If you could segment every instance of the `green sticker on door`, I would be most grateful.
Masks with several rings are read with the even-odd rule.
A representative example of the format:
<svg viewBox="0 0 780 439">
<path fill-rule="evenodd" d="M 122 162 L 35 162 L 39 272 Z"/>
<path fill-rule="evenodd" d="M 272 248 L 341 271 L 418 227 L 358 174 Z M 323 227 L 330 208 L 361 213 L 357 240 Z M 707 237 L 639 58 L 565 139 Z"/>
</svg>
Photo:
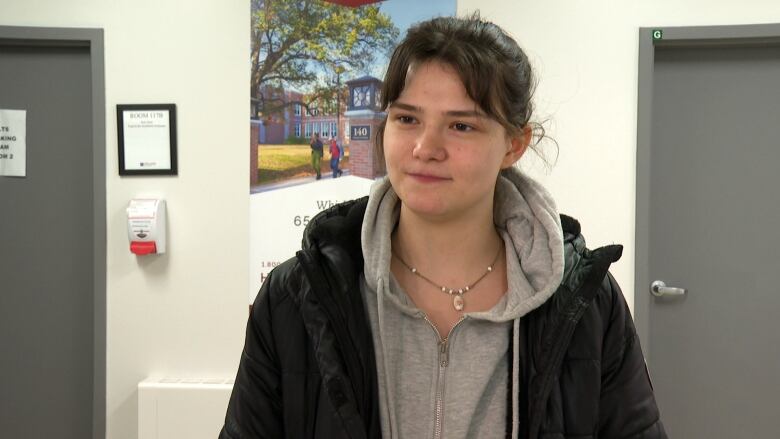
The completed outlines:
<svg viewBox="0 0 780 439">
<path fill-rule="evenodd" d="M 656 29 L 652 31 L 652 37 L 653 41 L 658 41 L 663 39 L 663 30 L 659 29 Z"/>
</svg>

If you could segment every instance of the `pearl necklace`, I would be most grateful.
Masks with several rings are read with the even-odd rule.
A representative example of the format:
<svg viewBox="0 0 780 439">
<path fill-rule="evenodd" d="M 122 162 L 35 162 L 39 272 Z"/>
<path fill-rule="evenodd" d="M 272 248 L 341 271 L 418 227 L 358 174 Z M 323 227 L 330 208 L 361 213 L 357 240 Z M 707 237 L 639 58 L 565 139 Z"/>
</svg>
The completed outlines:
<svg viewBox="0 0 780 439">
<path fill-rule="evenodd" d="M 492 263 L 487 268 L 485 272 L 475 281 L 461 288 L 449 288 L 433 281 L 421 273 L 415 268 L 406 263 L 401 257 L 394 252 L 391 254 L 398 259 L 401 264 L 426 282 L 440 290 L 440 291 L 453 297 L 453 306 L 456 311 L 462 311 L 465 306 L 463 295 L 468 292 L 489 274 L 493 271 L 493 267 L 497 262 L 500 256 L 503 246 L 499 246 L 498 252 L 496 254 Z"/>
</svg>

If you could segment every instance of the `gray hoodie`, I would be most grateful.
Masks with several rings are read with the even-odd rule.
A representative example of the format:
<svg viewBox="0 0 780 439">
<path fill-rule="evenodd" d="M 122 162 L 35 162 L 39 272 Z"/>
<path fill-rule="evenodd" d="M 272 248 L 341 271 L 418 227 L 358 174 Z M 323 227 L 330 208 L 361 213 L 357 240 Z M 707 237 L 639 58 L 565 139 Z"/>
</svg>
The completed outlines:
<svg viewBox="0 0 780 439">
<path fill-rule="evenodd" d="M 512 400 L 517 401 L 520 365 L 517 356 L 512 360 L 513 370 L 509 371 L 509 332 L 513 330 L 514 354 L 519 352 L 519 319 L 545 302 L 561 283 L 564 265 L 562 231 L 555 203 L 543 187 L 513 167 L 502 172 L 497 181 L 494 203 L 494 222 L 505 243 L 506 253 L 508 290 L 499 302 L 487 312 L 464 313 L 464 319 L 453 328 L 447 340 L 443 344 L 432 325 L 395 280 L 390 272 L 391 234 L 399 218 L 400 202 L 386 177 L 372 186 L 362 228 L 362 249 L 365 262 L 361 285 L 375 346 L 382 434 L 383 438 L 504 438 L 507 413 L 507 391 L 513 391 Z M 517 404 L 513 404 L 512 438 L 518 438 Z"/>
</svg>

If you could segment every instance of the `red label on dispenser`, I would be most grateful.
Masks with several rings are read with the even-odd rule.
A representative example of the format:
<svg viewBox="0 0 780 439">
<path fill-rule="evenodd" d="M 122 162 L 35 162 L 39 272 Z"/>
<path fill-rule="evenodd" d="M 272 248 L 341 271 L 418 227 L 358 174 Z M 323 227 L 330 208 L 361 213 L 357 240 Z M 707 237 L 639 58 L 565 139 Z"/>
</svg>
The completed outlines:
<svg viewBox="0 0 780 439">
<path fill-rule="evenodd" d="M 153 254 L 157 252 L 156 246 L 156 242 L 139 242 L 133 241 L 135 242 L 131 242 L 130 249 L 132 253 L 139 255 Z"/>
</svg>

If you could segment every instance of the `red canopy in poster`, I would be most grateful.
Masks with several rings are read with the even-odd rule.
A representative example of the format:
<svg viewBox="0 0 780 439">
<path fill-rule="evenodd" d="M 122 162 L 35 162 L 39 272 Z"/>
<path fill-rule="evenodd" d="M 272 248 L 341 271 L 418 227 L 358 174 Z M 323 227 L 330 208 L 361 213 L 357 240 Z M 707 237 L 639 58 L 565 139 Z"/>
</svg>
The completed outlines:
<svg viewBox="0 0 780 439">
<path fill-rule="evenodd" d="M 376 3 L 383 0 L 324 0 L 324 1 L 335 4 L 351 7 L 357 7 L 369 4 Z"/>
</svg>

